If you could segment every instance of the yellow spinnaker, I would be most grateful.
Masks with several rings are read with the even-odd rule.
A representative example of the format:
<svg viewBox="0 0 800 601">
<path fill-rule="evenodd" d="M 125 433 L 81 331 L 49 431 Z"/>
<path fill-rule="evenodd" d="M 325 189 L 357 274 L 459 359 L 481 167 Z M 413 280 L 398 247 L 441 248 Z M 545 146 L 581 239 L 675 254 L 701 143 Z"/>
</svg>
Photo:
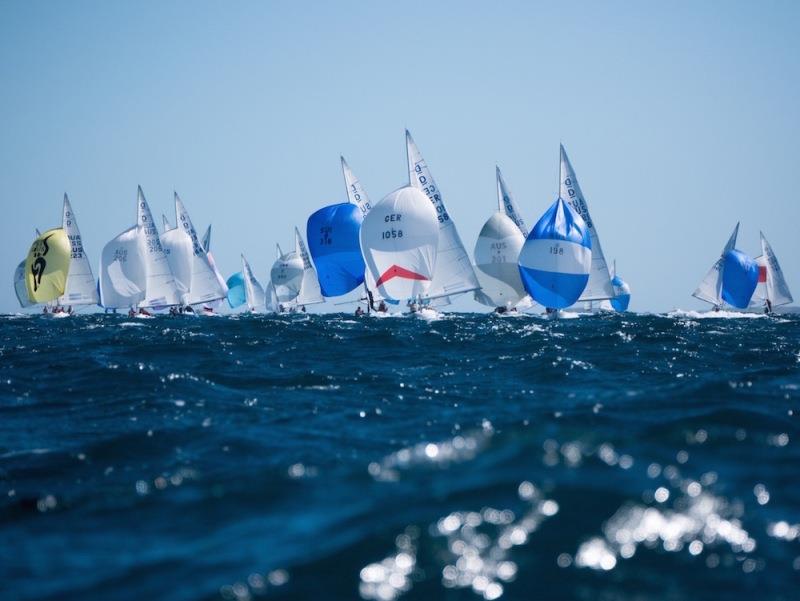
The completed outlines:
<svg viewBox="0 0 800 601">
<path fill-rule="evenodd" d="M 64 294 L 71 258 L 71 244 L 65 231 L 61 228 L 55 228 L 40 234 L 31 246 L 25 262 L 25 282 L 29 298 L 36 303 L 45 303 L 56 299 Z"/>
</svg>

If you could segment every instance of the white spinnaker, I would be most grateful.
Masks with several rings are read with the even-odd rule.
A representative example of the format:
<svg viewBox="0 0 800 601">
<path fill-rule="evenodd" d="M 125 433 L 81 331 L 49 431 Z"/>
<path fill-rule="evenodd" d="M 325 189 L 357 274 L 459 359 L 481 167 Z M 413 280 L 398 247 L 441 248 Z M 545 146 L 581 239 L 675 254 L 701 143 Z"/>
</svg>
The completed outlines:
<svg viewBox="0 0 800 601">
<path fill-rule="evenodd" d="M 99 302 L 96 283 L 89 260 L 85 253 L 79 228 L 67 194 L 64 194 L 62 221 L 62 226 L 68 237 L 71 245 L 71 260 L 64 294 L 58 300 L 58 304 L 65 305 L 93 305 Z"/>
<path fill-rule="evenodd" d="M 764 235 L 760 231 L 760 237 L 763 257 L 766 259 L 767 275 L 766 288 L 767 297 L 770 301 L 773 307 L 789 304 L 793 302 L 793 298 L 787 284 L 778 260 L 771 247 Z"/>
<path fill-rule="evenodd" d="M 591 253 L 592 257 L 589 280 L 578 302 L 609 299 L 615 297 L 608 266 L 601 247 L 598 234 L 590 215 L 588 207 L 570 162 L 562 144 L 560 150 L 560 183 L 559 196 L 566 202 L 582 217 L 588 228 L 591 240 Z"/>
<path fill-rule="evenodd" d="M 733 231 L 720 256 L 708 272 L 692 295 L 694 297 L 717 306 L 721 306 L 722 302 L 721 296 L 722 288 L 723 256 L 726 252 L 735 248 L 738 235 L 739 225 L 738 221 Z"/>
<path fill-rule="evenodd" d="M 174 228 L 165 230 L 161 235 L 161 242 L 182 303 L 187 304 L 192 282 L 192 256 L 193 252 L 191 238 L 179 228 Z"/>
<path fill-rule="evenodd" d="M 291 303 L 303 306 L 313 304 L 323 303 L 324 299 L 322 295 L 317 273 L 312 263 L 304 241 L 298 229 L 295 226 L 295 253 L 303 260 L 303 276 L 299 294 Z"/>
<path fill-rule="evenodd" d="M 347 191 L 348 199 L 349 202 L 358 206 L 363 214 L 366 215 L 372 207 L 370 200 L 359 180 L 353 173 L 343 156 L 340 157 L 342 169 Z"/>
<path fill-rule="evenodd" d="M 14 287 L 17 298 L 22 308 L 33 306 L 35 303 L 31 301 L 28 295 L 25 280 L 25 269 L 26 261 L 24 260 L 16 267 L 14 274 Z"/>
<path fill-rule="evenodd" d="M 457 231 L 455 224 L 447 211 L 440 192 L 419 150 L 407 129 L 406 131 L 407 160 L 410 184 L 427 195 L 434 208 L 438 222 L 439 235 L 434 278 L 428 293 L 428 297 L 439 297 L 477 290 L 480 286 L 468 255 Z"/>
<path fill-rule="evenodd" d="M 368 269 L 367 283 L 375 288 L 381 297 L 391 300 L 402 301 L 420 298 L 428 294 L 434 276 L 440 232 L 435 210 L 426 195 L 415 187 L 407 186 L 394 191 L 375 204 L 362 223 L 360 234 L 360 246 Z"/>
<path fill-rule="evenodd" d="M 516 204 L 510 191 L 507 186 L 500 170 L 499 166 L 496 166 L 496 172 L 498 203 L 499 209 L 505 213 L 516 225 L 522 234 L 524 238 L 527 238 L 529 231 Z"/>
<path fill-rule="evenodd" d="M 196 230 L 185 207 L 177 193 L 174 194 L 177 224 L 179 229 L 183 230 L 190 238 L 192 245 L 191 274 L 191 285 L 188 297 L 188 304 L 198 304 L 223 299 L 227 294 L 227 286 L 219 281 L 205 249 L 201 243 Z"/>
<path fill-rule="evenodd" d="M 147 282 L 147 275 L 144 260 L 144 242 L 137 225 L 126 230 L 106 244 L 102 251 L 99 276 L 100 304 L 107 308 L 122 308 L 138 306 L 145 298 L 145 293 Z"/>
<path fill-rule="evenodd" d="M 242 254 L 241 258 L 242 262 L 242 272 L 244 279 L 246 299 L 246 303 L 249 311 L 254 312 L 261 310 L 265 308 L 265 294 L 263 288 L 256 278 L 246 258 Z"/>
<path fill-rule="evenodd" d="M 275 291 L 276 297 L 279 303 L 284 304 L 294 300 L 299 294 L 303 282 L 304 270 L 304 266 L 303 259 L 294 251 L 284 254 L 278 246 L 279 256 L 271 268 L 270 279 Z"/>
<path fill-rule="evenodd" d="M 163 307 L 180 304 L 180 299 L 175 280 L 173 276 L 166 256 L 149 206 L 143 194 L 141 187 L 139 186 L 137 204 L 137 224 L 144 243 L 144 261 L 147 277 L 145 297 L 140 306 L 145 307 Z"/>
<path fill-rule="evenodd" d="M 517 224 L 501 209 L 493 214 L 484 225 L 479 234 L 474 251 L 476 271 L 482 289 L 475 294 L 475 300 L 492 307 L 515 307 L 527 294 L 520 276 L 518 262 L 520 252 L 525 242 L 525 238 Z"/>
</svg>

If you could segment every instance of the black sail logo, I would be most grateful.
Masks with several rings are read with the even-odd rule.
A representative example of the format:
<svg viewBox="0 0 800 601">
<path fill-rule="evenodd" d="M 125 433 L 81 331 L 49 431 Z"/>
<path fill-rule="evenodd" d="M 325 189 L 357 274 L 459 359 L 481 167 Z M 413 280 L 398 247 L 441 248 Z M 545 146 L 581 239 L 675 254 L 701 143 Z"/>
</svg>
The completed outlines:
<svg viewBox="0 0 800 601">
<path fill-rule="evenodd" d="M 34 259 L 31 266 L 31 271 L 33 278 L 34 291 L 38 291 L 47 263 L 45 258 L 49 251 L 49 246 L 47 241 L 52 235 L 52 233 L 41 240 L 37 241 L 33 250 L 33 255 Z"/>
</svg>

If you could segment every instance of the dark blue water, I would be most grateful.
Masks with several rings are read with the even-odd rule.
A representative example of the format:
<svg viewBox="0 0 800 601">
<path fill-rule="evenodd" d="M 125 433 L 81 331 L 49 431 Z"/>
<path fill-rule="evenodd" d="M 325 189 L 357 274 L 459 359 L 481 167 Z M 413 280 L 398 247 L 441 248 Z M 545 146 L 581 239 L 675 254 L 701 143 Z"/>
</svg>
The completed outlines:
<svg viewBox="0 0 800 601">
<path fill-rule="evenodd" d="M 4 599 L 576 599 L 580 600 L 721 599 L 800 599 L 800 432 L 800 318 L 700 319 L 690 316 L 598 316 L 550 322 L 535 318 L 456 315 L 436 321 L 328 316 L 134 319 L 94 316 L 55 320 L 42 317 L 0 319 L 0 595 Z"/>
</svg>

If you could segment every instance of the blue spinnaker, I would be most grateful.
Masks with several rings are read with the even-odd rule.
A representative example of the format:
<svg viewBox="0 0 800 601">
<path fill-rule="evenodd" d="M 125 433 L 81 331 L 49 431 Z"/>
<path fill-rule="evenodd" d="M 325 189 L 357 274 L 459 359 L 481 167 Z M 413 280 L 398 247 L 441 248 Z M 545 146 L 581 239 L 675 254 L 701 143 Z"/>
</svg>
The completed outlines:
<svg viewBox="0 0 800 601">
<path fill-rule="evenodd" d="M 227 282 L 228 289 L 227 300 L 230 307 L 235 308 L 245 304 L 246 300 L 245 280 L 242 272 L 237 272 L 228 278 Z"/>
<path fill-rule="evenodd" d="M 535 301 L 548 308 L 557 309 L 566 308 L 577 301 L 587 284 L 591 265 L 591 239 L 584 221 L 573 209 L 559 197 L 538 221 L 529 235 L 520 253 L 519 262 L 520 273 L 525 288 Z"/>
<path fill-rule="evenodd" d="M 617 296 L 611 299 L 610 303 L 613 309 L 618 312 L 623 312 L 627 311 L 630 301 L 630 288 L 628 284 L 618 276 L 616 274 L 611 281 L 615 292 Z"/>
<path fill-rule="evenodd" d="M 758 283 L 759 269 L 757 263 L 750 257 L 737 249 L 732 249 L 725 252 L 723 256 L 722 299 L 728 304 L 736 308 L 742 309 L 747 308 Z"/>
<path fill-rule="evenodd" d="M 363 214 L 357 205 L 350 203 L 341 203 L 324 207 L 311 215 L 307 223 L 307 238 L 311 255 L 315 264 L 323 296 L 327 297 L 338 296 L 348 293 L 363 283 L 366 266 L 361 253 L 359 235 Z"/>
</svg>

